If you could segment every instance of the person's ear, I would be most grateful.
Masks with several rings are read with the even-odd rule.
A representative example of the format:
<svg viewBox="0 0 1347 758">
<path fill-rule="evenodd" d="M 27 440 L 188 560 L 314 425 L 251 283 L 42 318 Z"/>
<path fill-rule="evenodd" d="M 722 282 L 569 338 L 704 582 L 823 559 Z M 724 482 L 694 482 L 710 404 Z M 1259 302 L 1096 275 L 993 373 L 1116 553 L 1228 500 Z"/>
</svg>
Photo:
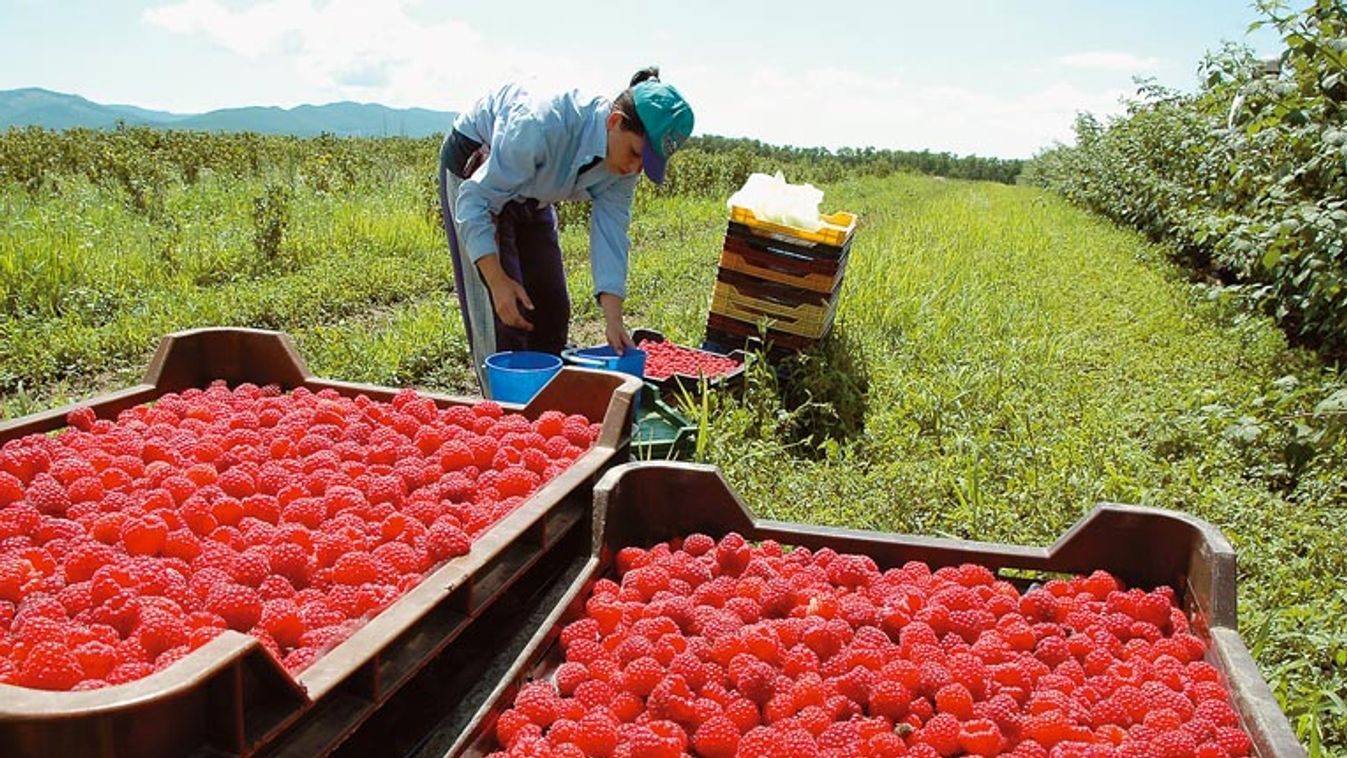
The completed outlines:
<svg viewBox="0 0 1347 758">
<path fill-rule="evenodd" d="M 621 112 L 613 110 L 606 119 L 606 128 L 609 132 L 621 124 L 623 116 Z"/>
</svg>

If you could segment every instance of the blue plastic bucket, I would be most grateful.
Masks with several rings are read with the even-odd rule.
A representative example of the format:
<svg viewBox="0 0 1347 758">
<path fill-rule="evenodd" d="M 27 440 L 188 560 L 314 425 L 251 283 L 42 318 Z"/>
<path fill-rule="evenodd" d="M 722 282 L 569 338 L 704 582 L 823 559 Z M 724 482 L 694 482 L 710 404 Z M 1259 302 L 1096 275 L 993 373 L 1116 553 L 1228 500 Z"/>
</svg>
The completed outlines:
<svg viewBox="0 0 1347 758">
<path fill-rule="evenodd" d="M 626 373 L 643 379 L 646 359 L 646 351 L 636 348 L 626 348 L 620 357 L 611 346 L 605 346 L 569 350 L 565 354 L 567 358 L 580 365 L 594 368 L 598 368 Z"/>
<path fill-rule="evenodd" d="M 485 361 L 489 392 L 492 399 L 502 402 L 522 404 L 528 403 L 537 393 L 561 368 L 562 360 L 557 356 L 547 353 L 527 351 L 508 351 L 489 355 Z"/>
<path fill-rule="evenodd" d="M 611 346 L 605 345 L 600 347 L 582 348 L 574 348 L 563 351 L 563 355 L 567 361 L 583 367 L 607 370 L 630 374 L 640 379 L 644 380 L 644 369 L 647 355 L 644 350 L 630 347 L 624 349 L 623 354 L 619 356 Z M 633 398 L 633 403 L 636 409 L 640 410 L 642 395 L 639 388 Z"/>
</svg>

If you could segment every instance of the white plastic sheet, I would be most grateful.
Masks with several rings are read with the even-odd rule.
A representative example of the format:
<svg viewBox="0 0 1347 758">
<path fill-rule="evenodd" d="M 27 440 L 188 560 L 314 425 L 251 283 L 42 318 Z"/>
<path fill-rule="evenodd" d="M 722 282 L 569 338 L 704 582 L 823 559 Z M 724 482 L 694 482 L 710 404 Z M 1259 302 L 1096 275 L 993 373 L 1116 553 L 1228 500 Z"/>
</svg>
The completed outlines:
<svg viewBox="0 0 1347 758">
<path fill-rule="evenodd" d="M 824 193 L 811 184 L 798 185 L 787 183 L 780 171 L 773 176 L 759 173 L 751 174 L 741 189 L 732 195 L 727 204 L 751 210 L 757 218 L 774 223 L 787 225 L 813 232 L 818 230 L 824 225 L 819 216 L 819 207 Z"/>
</svg>

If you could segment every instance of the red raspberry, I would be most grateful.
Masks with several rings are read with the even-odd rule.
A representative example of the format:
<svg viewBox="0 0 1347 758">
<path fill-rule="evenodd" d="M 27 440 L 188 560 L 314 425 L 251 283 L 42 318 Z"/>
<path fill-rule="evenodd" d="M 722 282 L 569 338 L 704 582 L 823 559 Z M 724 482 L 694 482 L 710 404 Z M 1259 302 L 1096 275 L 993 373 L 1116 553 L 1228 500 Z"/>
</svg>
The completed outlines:
<svg viewBox="0 0 1347 758">
<path fill-rule="evenodd" d="M 869 702 L 869 712 L 873 715 L 885 717 L 892 722 L 896 723 L 907 714 L 912 698 L 910 690 L 899 682 L 882 678 L 871 686 Z"/>
<path fill-rule="evenodd" d="M 1195 717 L 1206 719 L 1218 727 L 1236 727 L 1239 723 L 1239 717 L 1227 702 L 1220 700 L 1205 700 L 1198 704 L 1194 710 Z"/>
<path fill-rule="evenodd" d="M 425 546 L 427 554 L 432 562 L 436 563 L 466 554 L 471 550 L 471 538 L 461 529 L 444 524 L 437 523 L 428 530 L 425 536 Z"/>
<path fill-rule="evenodd" d="M 537 487 L 540 480 L 539 475 L 523 467 L 511 467 L 503 471 L 496 484 L 497 489 L 503 497 L 527 496 Z"/>
<path fill-rule="evenodd" d="M 877 568 L 874 561 L 866 556 L 847 554 L 838 556 L 828 563 L 827 569 L 828 581 L 835 585 L 850 588 L 859 587 L 868 587 L 877 577 Z"/>
<path fill-rule="evenodd" d="M 567 697 L 572 696 L 578 686 L 589 679 L 589 673 L 586 666 L 577 662 L 567 662 L 560 665 L 554 676 L 557 688 L 560 694 Z"/>
<path fill-rule="evenodd" d="M 66 419 L 67 425 L 84 432 L 90 432 L 97 418 L 93 409 L 87 406 L 79 406 L 66 413 Z"/>
<path fill-rule="evenodd" d="M 156 610 L 146 610 L 141 613 L 139 625 L 136 632 L 141 645 L 150 656 L 155 657 L 168 650 L 188 643 L 188 630 L 179 617 L 167 612 Z"/>
<path fill-rule="evenodd" d="M 555 690 L 548 684 L 541 682 L 530 682 L 521 688 L 515 700 L 515 709 L 539 726 L 546 727 L 556 720 L 560 706 L 559 698 Z"/>
<path fill-rule="evenodd" d="M 75 480 L 67 486 L 67 495 L 72 504 L 101 501 L 104 495 L 104 488 L 99 476 L 85 476 Z"/>
<path fill-rule="evenodd" d="M 960 745 L 964 751 L 972 755 L 987 756 L 998 755 L 1004 740 L 1000 729 L 994 721 L 983 718 L 965 721 L 961 726 L 958 739 Z"/>
<path fill-rule="evenodd" d="M 1215 730 L 1215 741 L 1227 751 L 1229 755 L 1239 758 L 1250 755 L 1252 751 L 1252 743 L 1250 737 L 1242 730 L 1234 726 L 1217 726 Z"/>
<path fill-rule="evenodd" d="M 75 658 L 85 677 L 95 679 L 102 679 L 108 675 L 117 663 L 115 648 L 106 642 L 96 640 L 92 640 L 78 645 L 74 651 Z"/>
<path fill-rule="evenodd" d="M 921 742 L 933 748 L 942 755 L 951 755 L 959 751 L 961 746 L 960 737 L 961 730 L 959 720 L 953 715 L 946 712 L 932 716 L 918 732 Z"/>
<path fill-rule="evenodd" d="M 256 589 L 235 584 L 223 583 L 210 588 L 204 607 L 222 618 L 229 627 L 237 631 L 246 632 L 256 625 L 261 615 L 263 604 L 260 596 Z"/>
<path fill-rule="evenodd" d="M 375 582 L 380 579 L 380 565 L 376 558 L 368 552 L 347 552 L 337 559 L 332 571 L 332 579 L 336 582 L 349 585 L 361 585 Z"/>
<path fill-rule="evenodd" d="M 962 684 L 954 683 L 943 686 L 936 691 L 934 700 L 937 710 L 942 713 L 949 713 L 962 720 L 973 718 L 973 697 L 967 688 Z"/>
<path fill-rule="evenodd" d="M 503 711 L 496 721 L 495 729 L 496 737 L 500 744 L 508 748 L 514 743 L 516 738 L 527 725 L 532 724 L 530 718 L 514 708 Z"/>
<path fill-rule="evenodd" d="M 1167 624 L 1172 603 L 1166 596 L 1157 592 L 1142 594 L 1135 602 L 1134 611 L 1130 614 L 1140 621 L 1152 624 L 1163 629 Z"/>
<path fill-rule="evenodd" d="M 1046 747 L 1071 739 L 1073 732 L 1073 726 L 1068 716 L 1060 710 L 1054 709 L 1034 714 L 1028 718 L 1023 727 L 1023 734 Z"/>
<path fill-rule="evenodd" d="M 1193 758 L 1197 748 L 1197 744 L 1192 735 L 1185 731 L 1178 729 L 1158 733 L 1151 742 L 1151 748 L 1156 758 Z"/>
<path fill-rule="evenodd" d="M 549 438 L 563 433 L 566 418 L 565 414 L 559 411 L 544 411 L 532 425 L 533 430 L 542 435 Z"/>
<path fill-rule="evenodd" d="M 160 553 L 168 533 L 168 529 L 163 519 L 156 515 L 152 514 L 128 520 L 121 526 L 120 539 L 127 552 L 133 555 L 155 556 Z"/>
<path fill-rule="evenodd" d="M 575 743 L 588 756 L 610 756 L 617 746 L 618 738 L 618 724 L 612 715 L 602 710 L 591 710 L 578 721 L 578 732 Z"/>
<path fill-rule="evenodd" d="M 692 556 L 697 557 L 705 554 L 714 549 L 715 545 L 715 541 L 708 535 L 700 533 L 694 533 L 686 537 L 683 542 L 682 550 Z"/>
<path fill-rule="evenodd" d="M 19 670 L 16 684 L 26 687 L 48 690 L 69 690 L 84 678 L 84 674 L 75 655 L 68 650 L 64 642 L 49 641 L 36 643 L 28 653 Z"/>
<path fill-rule="evenodd" d="M 36 475 L 28 487 L 25 499 L 41 513 L 51 515 L 63 515 L 70 506 L 70 499 L 64 487 L 54 478 L 50 474 L 42 473 Z"/>
<path fill-rule="evenodd" d="M 663 678 L 666 672 L 664 666 L 651 656 L 643 656 L 634 660 L 625 667 L 623 672 L 626 689 L 639 696 L 644 697 L 648 695 Z"/>
<path fill-rule="evenodd" d="M 223 473 L 219 480 L 218 485 L 229 496 L 242 500 L 254 494 L 257 490 L 254 477 L 244 470 L 242 466 L 236 466 Z"/>
<path fill-rule="evenodd" d="M 300 614 L 299 609 L 291 599 L 274 599 L 265 601 L 258 625 L 265 631 L 284 649 L 296 647 L 307 628 Z"/>
<path fill-rule="evenodd" d="M 475 417 L 480 418 L 499 419 L 504 416 L 504 410 L 500 404 L 492 400 L 485 400 L 470 406 Z"/>
<path fill-rule="evenodd" d="M 95 572 L 101 567 L 115 562 L 117 558 L 117 554 L 111 547 L 95 541 L 85 541 L 72 548 L 66 555 L 63 565 L 64 574 L 67 582 L 72 583 L 84 582 L 92 578 Z"/>
</svg>

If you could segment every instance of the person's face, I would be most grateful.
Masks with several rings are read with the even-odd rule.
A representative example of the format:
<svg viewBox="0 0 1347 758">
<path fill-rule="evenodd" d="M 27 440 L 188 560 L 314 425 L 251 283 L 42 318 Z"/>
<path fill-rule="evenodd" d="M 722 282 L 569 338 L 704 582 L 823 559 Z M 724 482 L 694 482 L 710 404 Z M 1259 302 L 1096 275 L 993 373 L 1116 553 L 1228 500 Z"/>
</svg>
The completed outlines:
<svg viewBox="0 0 1347 758">
<path fill-rule="evenodd" d="M 642 169 L 642 153 L 645 141 L 644 137 L 623 127 L 621 114 L 616 111 L 610 114 L 606 122 L 607 132 L 607 153 L 604 160 L 605 167 L 609 172 L 620 175 L 634 175 Z"/>
</svg>

